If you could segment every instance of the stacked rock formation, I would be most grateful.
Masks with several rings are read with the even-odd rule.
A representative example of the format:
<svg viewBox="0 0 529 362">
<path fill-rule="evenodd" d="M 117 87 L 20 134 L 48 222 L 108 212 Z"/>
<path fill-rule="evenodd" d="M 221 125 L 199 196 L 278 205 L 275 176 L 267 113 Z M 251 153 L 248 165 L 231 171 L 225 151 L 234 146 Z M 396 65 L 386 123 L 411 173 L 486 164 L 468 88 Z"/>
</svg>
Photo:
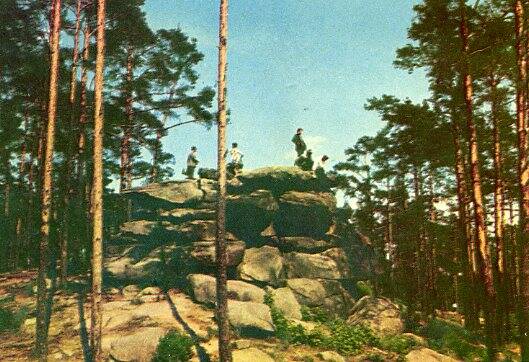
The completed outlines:
<svg viewBox="0 0 529 362">
<path fill-rule="evenodd" d="M 346 317 L 354 302 L 352 286 L 355 280 L 364 279 L 370 272 L 370 248 L 361 242 L 358 237 L 336 224 L 336 200 L 328 181 L 315 178 L 312 173 L 292 167 L 269 167 L 246 172 L 229 182 L 227 205 L 227 237 L 230 271 L 228 284 L 232 325 L 242 330 L 265 332 L 273 332 L 269 309 L 264 303 L 265 291 L 271 293 L 277 306 L 290 319 L 301 319 L 300 305 L 322 308 L 333 314 Z M 216 180 L 200 179 L 155 184 L 132 190 L 125 195 L 132 203 L 131 221 L 123 223 L 107 248 L 106 271 L 110 277 L 130 282 L 142 282 L 184 287 L 189 290 L 195 300 L 201 303 L 213 304 L 215 299 L 215 220 Z"/>
</svg>

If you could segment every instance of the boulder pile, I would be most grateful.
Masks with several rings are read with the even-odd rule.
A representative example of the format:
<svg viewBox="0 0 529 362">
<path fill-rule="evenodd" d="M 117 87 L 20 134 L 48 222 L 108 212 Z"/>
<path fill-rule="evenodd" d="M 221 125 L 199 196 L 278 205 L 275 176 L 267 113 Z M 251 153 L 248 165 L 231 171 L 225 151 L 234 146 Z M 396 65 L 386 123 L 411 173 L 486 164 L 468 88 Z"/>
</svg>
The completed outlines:
<svg viewBox="0 0 529 362">
<path fill-rule="evenodd" d="M 226 215 L 229 278 L 230 318 L 234 327 L 249 334 L 274 332 L 269 309 L 264 303 L 265 292 L 270 293 L 279 309 L 290 319 L 301 319 L 300 306 L 319 307 L 332 314 L 347 318 L 354 302 L 354 281 L 367 278 L 371 272 L 372 249 L 353 232 L 343 232 L 346 228 L 336 222 L 336 200 L 329 181 L 316 178 L 313 174 L 294 167 L 268 167 L 248 171 L 229 181 Z M 173 181 L 134 189 L 123 194 L 130 202 L 130 220 L 121 224 L 106 248 L 105 268 L 108 277 L 128 282 L 180 287 L 188 290 L 193 298 L 200 303 L 211 304 L 215 303 L 215 203 L 217 196 L 217 181 L 208 179 Z"/>
</svg>

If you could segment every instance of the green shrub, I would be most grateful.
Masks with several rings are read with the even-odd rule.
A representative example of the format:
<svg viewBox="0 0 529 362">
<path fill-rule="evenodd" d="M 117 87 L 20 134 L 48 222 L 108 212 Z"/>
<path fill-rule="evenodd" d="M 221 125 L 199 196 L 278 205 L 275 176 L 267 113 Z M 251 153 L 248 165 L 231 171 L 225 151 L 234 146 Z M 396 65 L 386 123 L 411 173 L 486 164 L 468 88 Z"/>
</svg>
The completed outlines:
<svg viewBox="0 0 529 362">
<path fill-rule="evenodd" d="M 378 340 L 370 329 L 362 325 L 349 325 L 342 320 L 336 320 L 326 325 L 330 328 L 331 336 L 328 340 L 328 347 L 342 354 L 349 355 L 358 353 L 363 346 L 370 345 L 377 345 Z"/>
<path fill-rule="evenodd" d="M 303 321 L 310 321 L 314 322 L 323 323 L 323 324 L 328 322 L 332 319 L 329 315 L 328 312 L 321 308 L 317 307 L 312 308 L 305 306 L 301 306 L 301 310 L 302 318 Z"/>
<path fill-rule="evenodd" d="M 330 320 L 327 314 L 323 314 L 309 309 L 305 309 L 305 313 L 315 319 L 319 319 L 320 326 L 308 332 L 301 324 L 293 324 L 285 318 L 283 314 L 275 306 L 271 294 L 265 295 L 265 303 L 270 307 L 272 319 L 274 323 L 277 338 L 292 344 L 301 344 L 316 347 L 331 349 L 343 354 L 349 355 L 358 353 L 361 348 L 366 345 L 376 345 L 378 341 L 370 329 L 363 326 L 352 326 L 339 319 Z M 311 310 L 310 314 L 306 313 Z"/>
<path fill-rule="evenodd" d="M 366 356 L 366 359 L 371 362 L 383 362 L 385 361 L 385 357 L 382 355 L 378 353 L 371 353 Z"/>
<path fill-rule="evenodd" d="M 13 312 L 12 310 L 5 308 L 0 308 L 0 332 L 13 332 L 18 330 L 26 318 L 28 314 L 28 310 L 25 308 Z"/>
<path fill-rule="evenodd" d="M 374 289 L 372 283 L 369 281 L 358 281 L 356 284 L 356 288 L 359 295 L 359 298 L 365 296 L 374 296 Z"/>
<path fill-rule="evenodd" d="M 176 331 L 169 331 L 164 337 L 160 339 L 156 352 L 151 362 L 184 362 L 189 361 L 193 354 L 192 349 L 194 343 L 191 338 Z"/>
<path fill-rule="evenodd" d="M 453 322 L 437 319 L 432 319 L 421 331 L 424 336 L 428 339 L 428 343 L 430 347 L 444 353 L 453 352 L 459 357 L 466 360 L 471 360 L 475 359 L 482 360 L 486 360 L 486 350 L 482 345 L 479 335 L 476 334 Z"/>
<path fill-rule="evenodd" d="M 407 354 L 409 352 L 417 345 L 416 341 L 411 338 L 405 336 L 399 335 L 394 336 L 383 337 L 380 341 L 380 347 L 385 350 L 397 353 L 401 355 Z"/>
</svg>

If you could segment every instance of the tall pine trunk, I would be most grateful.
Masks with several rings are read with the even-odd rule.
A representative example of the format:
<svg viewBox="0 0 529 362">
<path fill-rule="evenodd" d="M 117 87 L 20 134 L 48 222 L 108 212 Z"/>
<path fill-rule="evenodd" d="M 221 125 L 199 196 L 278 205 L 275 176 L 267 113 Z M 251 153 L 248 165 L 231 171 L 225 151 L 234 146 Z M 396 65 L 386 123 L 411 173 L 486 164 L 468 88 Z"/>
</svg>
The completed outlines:
<svg viewBox="0 0 529 362">
<path fill-rule="evenodd" d="M 524 18 L 522 0 L 516 0 L 514 4 L 516 44 L 516 50 L 518 73 L 518 79 L 516 91 L 517 125 L 518 147 L 518 180 L 520 192 L 520 215 L 519 219 L 520 227 L 520 234 L 517 253 L 519 276 L 519 297 L 518 308 L 519 328 L 521 352 L 521 359 L 525 361 L 529 360 L 529 186 L 528 182 L 529 178 L 529 170 L 527 166 L 527 156 L 526 103 L 526 84 L 527 80 L 526 67 L 527 63 L 526 54 L 527 50 L 524 46 Z"/>
<path fill-rule="evenodd" d="M 493 277 L 493 271 L 489 248 L 487 240 L 487 234 L 482 195 L 477 131 L 473 115 L 473 92 L 472 77 L 470 73 L 469 52 L 469 34 L 467 17 L 466 12 L 466 4 L 464 0 L 460 0 L 460 33 L 464 60 L 461 74 L 463 86 L 463 94 L 465 102 L 465 112 L 467 124 L 468 134 L 470 165 L 470 172 L 473 195 L 474 219 L 476 231 L 476 238 L 478 250 L 478 262 L 483 285 L 483 299 L 485 314 L 486 335 L 489 358 L 493 359 L 495 354 L 496 344 L 496 338 L 494 318 L 496 310 L 496 294 Z"/>
<path fill-rule="evenodd" d="M 132 46 L 129 46 L 127 53 L 127 62 L 126 66 L 127 70 L 125 78 L 125 84 L 124 88 L 125 96 L 125 115 L 126 119 L 125 124 L 122 128 L 123 130 L 123 134 L 121 142 L 120 171 L 120 192 L 130 188 L 132 183 L 130 151 L 130 144 L 132 136 L 132 130 L 134 114 L 133 113 L 133 96 L 132 92 L 133 68 L 133 53 Z"/>
<path fill-rule="evenodd" d="M 53 0 L 51 12 L 52 27 L 50 33 L 50 69 L 49 86 L 48 119 L 46 133 L 46 137 L 42 175 L 41 198 L 41 208 L 40 247 L 39 266 L 37 284 L 37 310 L 36 333 L 36 352 L 40 359 L 44 361 L 47 359 L 47 299 L 46 278 L 49 261 L 49 244 L 50 220 L 52 197 L 52 177 L 53 165 L 52 161 L 54 149 L 58 86 L 59 64 L 59 47 L 61 20 L 61 0 Z"/>
<path fill-rule="evenodd" d="M 218 156 L 219 188 L 217 214 L 216 251 L 217 273 L 216 288 L 217 306 L 216 310 L 219 332 L 218 345 L 220 362 L 231 362 L 232 358 L 229 342 L 230 338 L 229 333 L 227 287 L 227 271 L 228 257 L 226 247 L 225 217 L 226 209 L 226 165 L 224 156 L 225 152 L 226 124 L 226 74 L 227 52 L 227 25 L 228 0 L 220 0 L 219 33 L 218 85 L 218 143 L 217 156 Z"/>
<path fill-rule="evenodd" d="M 500 120 L 498 114 L 497 86 L 498 82 L 494 73 L 491 73 L 490 80 L 490 91 L 491 119 L 493 135 L 493 153 L 494 175 L 494 229 L 496 248 L 496 263 L 495 267 L 498 279 L 497 282 L 499 298 L 496 318 L 498 341 L 503 341 L 506 324 L 508 298 L 505 287 L 506 283 L 506 263 L 505 252 L 503 199 L 504 191 L 504 187 L 502 171 L 502 153 L 500 141 Z"/>
<path fill-rule="evenodd" d="M 64 177 L 66 178 L 63 202 L 61 237 L 60 252 L 60 271 L 59 284 L 62 285 L 65 281 L 67 276 L 68 262 L 68 250 L 70 222 L 70 203 L 73 192 L 72 187 L 72 179 L 74 156 L 74 142 L 69 138 L 67 141 L 67 153 L 65 163 L 66 171 Z M 70 92 L 69 97 L 70 119 L 70 129 L 74 129 L 76 90 L 77 92 L 77 75 L 79 38 L 81 15 L 81 0 L 77 0 L 75 16 L 76 18 L 74 34 L 74 38 L 72 62 L 70 73 Z"/>
<path fill-rule="evenodd" d="M 104 122 L 103 115 L 103 82 L 105 42 L 105 0 L 98 0 L 97 17 L 97 46 L 95 76 L 94 109 L 94 142 L 93 161 L 94 167 L 92 189 L 93 226 L 92 243 L 92 262 L 91 327 L 90 336 L 93 360 L 97 362 L 102 361 L 101 337 L 102 329 L 102 313 L 101 309 L 102 297 L 102 272 L 103 222 L 103 126 Z"/>
</svg>

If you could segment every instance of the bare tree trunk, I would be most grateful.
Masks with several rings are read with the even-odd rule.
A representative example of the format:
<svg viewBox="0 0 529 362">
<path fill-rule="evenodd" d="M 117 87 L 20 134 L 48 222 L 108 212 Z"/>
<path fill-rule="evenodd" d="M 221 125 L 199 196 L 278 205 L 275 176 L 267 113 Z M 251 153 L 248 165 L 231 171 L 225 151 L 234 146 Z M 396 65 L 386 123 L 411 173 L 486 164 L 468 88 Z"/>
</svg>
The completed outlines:
<svg viewBox="0 0 529 362">
<path fill-rule="evenodd" d="M 122 128 L 123 130 L 123 134 L 121 142 L 120 187 L 120 192 L 130 188 L 132 179 L 131 170 L 130 147 L 130 143 L 132 135 L 133 117 L 134 119 L 133 108 L 132 82 L 133 76 L 133 51 L 131 46 L 129 46 L 127 56 L 127 69 L 125 87 L 126 96 L 125 99 L 125 109 L 126 123 Z"/>
<path fill-rule="evenodd" d="M 94 146 L 93 161 L 94 165 L 92 194 L 93 216 L 92 257 L 92 284 L 91 329 L 90 334 L 93 360 L 97 362 L 102 361 L 101 337 L 102 329 L 102 262 L 103 226 L 103 127 L 104 123 L 103 106 L 103 82 L 105 42 L 105 0 L 98 0 L 97 19 L 97 50 L 96 57 L 94 105 Z"/>
<path fill-rule="evenodd" d="M 494 224 L 496 248 L 497 257 L 496 268 L 498 279 L 497 283 L 499 295 L 497 313 L 496 317 L 498 341 L 501 342 L 504 336 L 504 328 L 506 324 L 505 320 L 507 311 L 507 296 L 505 286 L 506 280 L 505 276 L 506 268 L 504 238 L 504 223 L 503 200 L 504 188 L 502 170 L 502 153 L 501 149 L 498 111 L 497 98 L 497 79 L 492 72 L 490 79 L 491 114 L 493 130 L 493 152 L 494 174 Z"/>
<path fill-rule="evenodd" d="M 527 126 L 525 110 L 526 104 L 526 94 L 525 94 L 527 78 L 526 69 L 527 62 L 526 55 L 527 49 L 523 46 L 524 36 L 524 18 L 522 0 L 516 0 L 514 4 L 516 42 L 516 49 L 518 72 L 518 81 L 516 89 L 517 123 L 518 147 L 518 178 L 520 193 L 520 213 L 519 217 L 520 229 L 520 233 L 518 249 L 519 281 L 519 311 L 518 315 L 521 352 L 521 359 L 524 361 L 529 360 L 529 186 L 528 182 L 529 178 L 529 171 L 527 163 Z"/>
<path fill-rule="evenodd" d="M 43 168 L 43 175 L 41 195 L 41 226 L 40 231 L 41 235 L 39 251 L 40 250 L 39 266 L 37 284 L 37 311 L 36 334 L 36 353 L 43 362 L 47 359 L 47 318 L 46 305 L 47 301 L 46 278 L 47 270 L 49 262 L 49 225 L 51 209 L 52 195 L 52 177 L 53 165 L 52 161 L 54 149 L 55 127 L 57 104 L 59 65 L 59 54 L 60 50 L 59 45 L 61 21 L 61 0 L 53 0 L 52 7 L 51 16 L 53 24 L 51 28 L 50 41 L 50 69 L 48 119 L 46 134 L 46 139 Z"/>
<path fill-rule="evenodd" d="M 83 33 L 83 54 L 82 58 L 83 60 L 81 70 L 80 95 L 80 107 L 79 128 L 77 158 L 77 173 L 79 186 L 80 190 L 83 190 L 85 168 L 84 170 L 85 160 L 86 136 L 85 131 L 87 120 L 87 94 L 88 66 L 90 47 L 91 30 L 88 23 L 88 19 L 86 18 Z"/>
<path fill-rule="evenodd" d="M 478 317 L 472 302 L 472 291 L 474 288 L 474 274 L 471 263 L 472 258 L 470 245 L 472 244 L 471 225 L 471 221 L 467 211 L 467 201 L 468 197 L 465 179 L 465 168 L 461 143 L 461 131 L 458 122 L 453 115 L 452 122 L 452 129 L 455 157 L 456 190 L 458 202 L 459 247 L 461 264 L 463 271 L 463 281 L 461 284 L 461 296 L 463 304 L 463 312 L 465 319 L 465 327 L 474 330 L 478 328 L 479 324 Z"/>
<path fill-rule="evenodd" d="M 495 354 L 496 344 L 495 326 L 494 319 L 496 303 L 496 292 L 494 286 L 492 264 L 489 248 L 487 241 L 485 217 L 481 186 L 481 181 L 479 165 L 479 152 L 478 147 L 477 132 L 473 117 L 473 91 L 472 78 L 470 73 L 468 56 L 469 50 L 469 45 L 468 41 L 469 33 L 467 21 L 465 0 L 459 0 L 461 14 L 460 23 L 460 34 L 462 42 L 462 48 L 464 59 L 462 72 L 463 92 L 466 107 L 465 109 L 469 140 L 470 172 L 473 195 L 474 217 L 478 250 L 478 255 L 480 272 L 483 284 L 485 312 L 485 318 L 487 343 L 489 358 L 493 359 Z"/>
<path fill-rule="evenodd" d="M 59 285 L 63 285 L 66 279 L 68 271 L 68 244 L 69 240 L 70 205 L 71 197 L 73 193 L 72 186 L 73 163 L 75 158 L 74 151 L 74 142 L 68 138 L 66 161 L 65 188 L 63 202 L 62 224 L 61 233 L 60 256 L 60 266 Z M 75 103 L 77 87 L 77 74 L 79 38 L 81 15 L 81 0 L 77 0 L 75 16 L 76 18 L 74 36 L 73 54 L 70 78 L 70 92 L 69 96 L 70 118 L 70 127 L 74 130 L 75 108 Z"/>
<path fill-rule="evenodd" d="M 169 115 L 168 113 L 165 113 L 163 117 L 162 124 L 162 128 L 158 129 L 156 135 L 156 145 L 153 151 L 152 161 L 152 165 L 150 174 L 149 179 L 149 183 L 153 183 L 156 182 L 157 174 L 158 172 L 159 154 L 161 150 L 161 142 L 163 131 Z M 172 88 L 169 95 L 169 102 L 173 100 L 174 92 Z"/>
<path fill-rule="evenodd" d="M 226 125 L 226 74 L 227 52 L 227 34 L 228 0 L 220 0 L 219 33 L 218 87 L 218 145 L 217 154 L 218 158 L 219 188 L 217 214 L 216 257 L 218 271 L 217 276 L 216 286 L 217 308 L 216 312 L 219 331 L 218 345 L 220 362 L 231 362 L 232 358 L 229 342 L 230 341 L 228 315 L 227 284 L 227 271 L 228 257 L 226 247 L 225 222 L 226 202 L 226 165 L 224 155 L 225 151 Z"/>
</svg>

